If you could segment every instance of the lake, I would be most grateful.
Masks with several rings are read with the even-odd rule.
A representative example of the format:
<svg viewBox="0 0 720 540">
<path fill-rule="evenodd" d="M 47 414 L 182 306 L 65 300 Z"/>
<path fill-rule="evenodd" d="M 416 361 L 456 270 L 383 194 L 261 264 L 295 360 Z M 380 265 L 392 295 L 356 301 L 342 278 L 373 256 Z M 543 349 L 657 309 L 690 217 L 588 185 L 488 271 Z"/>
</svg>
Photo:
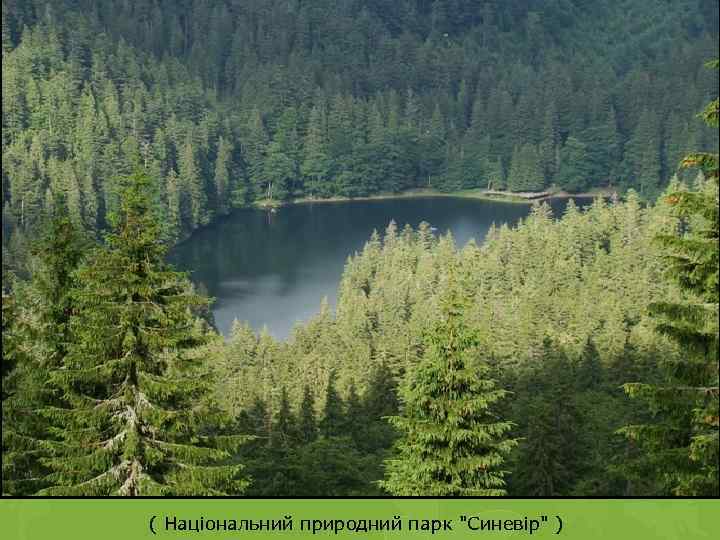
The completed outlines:
<svg viewBox="0 0 720 540">
<path fill-rule="evenodd" d="M 416 227 L 421 221 L 428 221 L 441 235 L 450 230 L 459 246 L 472 238 L 481 243 L 492 224 L 513 224 L 530 213 L 531 205 L 458 198 L 437 197 L 433 198 L 411 198 L 294 205 L 280 208 L 277 213 L 253 209 L 240 210 L 195 233 L 171 251 L 169 259 L 178 269 L 189 271 L 194 282 L 205 287 L 208 294 L 216 299 L 212 309 L 218 330 L 226 336 L 234 319 L 248 322 L 256 331 L 266 326 L 271 335 L 285 339 L 296 322 L 306 320 L 317 313 L 323 296 L 334 306 L 339 282 L 348 256 L 361 249 L 374 230 L 383 231 L 392 219 L 402 228 L 406 223 Z M 555 199 L 550 202 L 557 216 L 564 209 L 567 200 Z M 577 203 L 587 204 L 587 199 Z"/>
</svg>

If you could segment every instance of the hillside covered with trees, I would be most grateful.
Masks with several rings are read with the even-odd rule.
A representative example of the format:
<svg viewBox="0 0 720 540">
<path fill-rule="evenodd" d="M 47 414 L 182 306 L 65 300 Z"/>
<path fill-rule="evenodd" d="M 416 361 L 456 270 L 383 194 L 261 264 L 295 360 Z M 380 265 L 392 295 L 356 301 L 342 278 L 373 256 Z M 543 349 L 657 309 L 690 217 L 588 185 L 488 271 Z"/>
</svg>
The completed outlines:
<svg viewBox="0 0 720 540">
<path fill-rule="evenodd" d="M 540 1 L 283 1 L 153 2 L 2 0 L 3 93 L 2 490 L 3 495 L 125 496 L 152 495 L 346 496 L 720 496 L 718 465 L 718 61 L 717 2 Z M 335 310 L 326 305 L 282 342 L 237 321 L 226 340 L 213 329 L 208 299 L 166 261 L 170 246 L 210 220 L 257 199 L 366 194 L 428 185 L 448 191 L 479 186 L 518 190 L 558 185 L 571 191 L 610 185 L 622 193 L 580 209 L 571 201 L 561 216 L 539 203 L 518 225 L 494 227 L 483 244 L 456 245 L 451 235 L 437 236 L 428 222 L 414 229 L 391 223 L 346 262 Z"/>
<path fill-rule="evenodd" d="M 635 189 L 645 200 L 653 201 L 677 171 L 677 162 L 688 150 L 715 148 L 718 135 L 690 120 L 718 87 L 717 73 L 700 67 L 717 53 L 718 5 L 714 0 L 586 1 L 405 0 L 221 1 L 2 0 L 2 195 L 4 228 L 26 231 L 52 206 L 52 193 L 66 192 L 72 222 L 89 230 L 104 229 L 117 202 L 116 180 L 142 162 L 159 186 L 156 202 L 170 238 L 181 238 L 220 215 L 257 200 L 362 195 L 424 187 L 448 191 L 478 187 L 536 192 L 552 185 L 577 192 L 600 186 Z"/>
</svg>

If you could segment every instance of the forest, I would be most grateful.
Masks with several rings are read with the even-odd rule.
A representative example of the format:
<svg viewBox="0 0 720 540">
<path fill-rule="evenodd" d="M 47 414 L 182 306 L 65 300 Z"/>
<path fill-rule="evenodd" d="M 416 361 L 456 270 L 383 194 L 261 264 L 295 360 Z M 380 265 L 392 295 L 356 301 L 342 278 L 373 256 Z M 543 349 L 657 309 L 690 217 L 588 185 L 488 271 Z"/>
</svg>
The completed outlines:
<svg viewBox="0 0 720 540">
<path fill-rule="evenodd" d="M 537 192 L 552 186 L 574 192 L 609 186 L 614 190 L 635 189 L 644 200 L 654 201 L 677 172 L 677 164 L 686 152 L 717 147 L 717 133 L 691 120 L 718 89 L 717 72 L 701 66 L 718 53 L 718 3 L 714 0 L 651 1 L 519 0 L 410 0 L 383 2 L 376 0 L 183 0 L 2 0 L 2 198 L 4 231 L 21 231 L 11 243 L 18 244 L 52 204 L 52 193 L 65 191 L 74 224 L 92 230 L 104 230 L 117 203 L 116 181 L 142 162 L 158 186 L 157 201 L 168 238 L 178 240 L 235 208 L 263 200 L 364 195 L 421 188 L 450 191 L 474 188 Z"/>
<path fill-rule="evenodd" d="M 218 1 L 2 0 L 2 190 L 3 204 L 2 359 L 2 495 L 483 496 L 718 496 L 718 62 L 718 4 L 713 0 L 631 2 L 626 0 L 483 1 L 463 0 Z M 239 321 L 225 338 L 215 331 L 209 299 L 165 257 L 174 244 L 232 210 L 264 201 L 396 193 L 417 187 L 453 193 L 470 187 L 522 192 L 556 188 L 578 193 L 606 187 L 617 193 L 583 208 L 570 202 L 562 216 L 540 203 L 517 226 L 495 226 L 482 244 L 457 245 L 451 235 L 437 236 L 428 222 L 414 228 L 392 222 L 347 260 L 335 308 L 326 305 L 282 341 Z"/>
</svg>

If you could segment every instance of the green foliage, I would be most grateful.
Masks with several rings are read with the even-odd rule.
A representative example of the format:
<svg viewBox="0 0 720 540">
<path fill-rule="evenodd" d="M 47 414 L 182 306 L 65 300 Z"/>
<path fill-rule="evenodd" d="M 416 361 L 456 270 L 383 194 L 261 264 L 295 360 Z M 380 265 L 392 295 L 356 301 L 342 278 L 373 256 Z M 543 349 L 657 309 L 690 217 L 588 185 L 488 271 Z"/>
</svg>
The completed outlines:
<svg viewBox="0 0 720 540">
<path fill-rule="evenodd" d="M 661 256 L 667 266 L 667 277 L 678 284 L 681 292 L 680 296 L 650 305 L 659 331 L 668 336 L 680 346 L 684 353 L 680 358 L 665 363 L 666 377 L 661 383 L 629 383 L 624 386 L 629 395 L 643 399 L 657 418 L 656 423 L 628 426 L 623 430 L 629 437 L 640 440 L 650 454 L 673 457 L 675 465 L 666 473 L 676 495 L 718 495 L 718 420 L 719 416 L 718 383 L 718 289 L 720 225 L 718 221 L 718 155 L 694 154 L 683 159 L 683 166 L 699 166 L 711 179 L 700 183 L 696 191 L 674 190 L 665 197 L 678 226 L 674 232 L 657 236 Z M 717 99 L 702 114 L 709 126 L 717 128 Z"/>
<path fill-rule="evenodd" d="M 543 169 L 539 154 L 536 147 L 531 144 L 524 144 L 520 147 L 516 147 L 513 153 L 510 169 L 508 175 L 507 186 L 509 191 L 524 192 L 541 191 L 545 182 Z"/>
<path fill-rule="evenodd" d="M 42 237 L 32 244 L 32 275 L 29 283 L 16 282 L 13 296 L 8 298 L 8 306 L 3 308 L 3 316 L 9 326 L 3 330 L 3 361 L 5 366 L 5 353 L 14 371 L 3 384 L 4 397 L 9 398 L 3 405 L 3 489 L 10 494 L 23 495 L 31 494 L 48 483 L 41 478 L 48 473 L 41 461 L 48 453 L 37 443 L 38 439 L 54 437 L 47 422 L 36 413 L 40 408 L 60 405 L 63 399 L 57 387 L 48 382 L 49 372 L 63 367 L 71 338 L 70 321 L 77 311 L 71 298 L 77 282 L 74 272 L 82 260 L 87 243 L 74 224 L 61 197 L 54 201 L 54 214 L 48 222 Z"/>
<path fill-rule="evenodd" d="M 344 411 L 345 405 L 339 395 L 335 386 L 336 374 L 331 370 L 326 390 L 325 404 L 321 422 L 319 426 L 321 435 L 326 437 L 339 436 L 344 430 Z"/>
<path fill-rule="evenodd" d="M 458 292 L 454 291 L 443 307 L 443 320 L 425 337 L 426 351 L 418 366 L 409 372 L 401 390 L 401 415 L 392 417 L 392 423 L 400 432 L 396 456 L 387 462 L 387 479 L 380 485 L 394 495 L 466 496 L 496 496 L 505 494 L 503 477 L 507 472 L 501 468 L 505 459 L 517 442 L 505 436 L 513 424 L 498 419 L 493 410 L 494 403 L 506 396 L 506 391 L 496 388 L 496 382 L 486 377 L 489 369 L 479 354 L 477 336 L 462 319 L 462 306 Z"/>
<path fill-rule="evenodd" d="M 511 479 L 511 492 L 538 497 L 551 497 L 570 493 L 581 472 L 582 447 L 580 437 L 582 424 L 576 392 L 574 371 L 567 357 L 558 351 L 558 347 L 548 340 L 544 344 L 543 352 L 537 367 L 531 368 L 522 376 L 516 393 L 520 396 L 515 405 L 514 417 L 522 420 L 523 430 L 518 432 L 521 440 Z"/>
<path fill-rule="evenodd" d="M 489 2 L 480 10 L 472 2 L 419 3 L 413 9 L 367 1 L 295 3 L 289 8 L 282 0 L 221 1 L 199 5 L 189 2 L 165 2 L 151 7 L 105 0 L 59 1 L 29 0 L 4 4 L 2 105 L 3 201 L 7 229 L 31 231 L 50 210 L 48 193 L 65 193 L 74 224 L 93 230 L 103 230 L 117 202 L 112 183 L 140 162 L 163 187 L 155 202 L 161 216 L 167 216 L 167 237 L 177 241 L 233 208 L 268 198 L 355 196 L 423 187 L 445 190 L 479 187 L 536 190 L 555 183 L 572 186 L 556 177 L 563 153 L 573 155 L 570 173 L 583 164 L 568 137 L 587 145 L 587 171 L 580 171 L 587 188 L 610 185 L 637 189 L 648 200 L 653 200 L 674 174 L 675 159 L 691 137 L 699 151 L 711 152 L 717 144 L 717 133 L 703 133 L 663 119 L 688 117 L 718 80 L 694 69 L 717 41 L 717 5 L 703 7 L 654 0 L 631 6 L 616 2 L 599 2 L 587 9 L 571 5 Z"/>
<path fill-rule="evenodd" d="M 308 385 L 305 385 L 303 391 L 303 398 L 300 409 L 299 418 L 299 433 L 301 442 L 308 443 L 313 442 L 317 437 L 317 426 L 314 407 L 314 397 Z"/>
<path fill-rule="evenodd" d="M 239 477 L 239 466 L 213 466 L 213 462 L 222 461 L 243 437 L 221 435 L 222 420 L 202 398 L 210 390 L 207 369 L 202 367 L 200 347 L 211 337 L 191 311 L 206 301 L 192 292 L 184 277 L 168 268 L 164 261 L 165 249 L 160 242 L 160 225 L 153 213 L 150 178 L 139 172 L 122 183 L 119 211 L 111 217 L 114 231 L 107 236 L 107 247 L 96 249 L 77 273 L 78 287 L 71 292 L 76 314 L 69 323 L 72 337 L 65 363 L 50 368 L 49 381 L 62 392 L 62 403 L 39 410 L 51 424 L 52 439 L 41 441 L 49 455 L 42 462 L 52 470 L 47 479 L 52 485 L 40 492 L 47 495 L 113 495 L 214 494 L 240 492 L 247 483 Z"/>
<path fill-rule="evenodd" d="M 561 163 L 558 174 L 555 179 L 559 186 L 566 190 L 573 192 L 582 191 L 586 189 L 591 185 L 592 177 L 592 170 L 589 156 L 588 147 L 581 141 L 570 135 L 567 141 L 561 152 Z"/>
<path fill-rule="evenodd" d="M 717 130 L 706 132 L 684 121 L 717 91 L 717 74 L 694 69 L 717 41 L 717 2 L 699 9 L 686 3 L 572 3 L 486 2 L 481 11 L 471 2 L 421 2 L 408 11 L 401 3 L 260 0 L 164 3 L 148 10 L 133 1 L 4 2 L 3 6 L 2 156 L 3 256 L 3 324 L 3 486 L 12 494 L 174 494 L 242 493 L 241 462 L 254 480 L 253 495 L 378 495 L 383 463 L 390 458 L 385 488 L 395 493 L 500 494 L 508 468 L 510 494 L 717 495 L 717 315 L 718 261 Z M 374 236 L 345 269 L 335 315 L 326 307 L 283 344 L 238 324 L 226 344 L 212 335 L 202 320 L 208 303 L 163 262 L 166 247 L 235 208 L 266 198 L 357 196 L 412 188 L 540 190 L 553 184 L 574 192 L 600 186 L 628 188 L 626 203 L 597 201 L 583 213 L 572 204 L 559 220 L 542 205 L 514 229 L 493 229 L 484 245 L 456 249 L 451 237 L 435 238 L 427 225 Z M 654 207 L 642 207 L 634 190 L 649 202 L 689 166 L 703 173 L 693 191 L 677 185 Z M 113 226 L 104 246 L 88 251 L 79 229 L 101 231 Z M 700 115 L 717 129 L 717 98 Z M 625 388 L 643 401 L 625 400 L 618 386 L 639 379 Z M 122 181 L 139 163 L 148 175 Z M 24 247 L 37 235 L 46 237 L 32 253 Z M 408 460 L 391 459 L 391 448 L 399 434 L 398 451 Z M 514 390 L 514 400 L 502 400 L 500 387 Z M 31 280 L 6 280 L 7 269 Z M 525 438 L 511 456 L 508 451 L 516 436 Z M 238 448 L 244 431 L 256 438 Z M 623 424 L 626 439 L 612 435 Z"/>
</svg>

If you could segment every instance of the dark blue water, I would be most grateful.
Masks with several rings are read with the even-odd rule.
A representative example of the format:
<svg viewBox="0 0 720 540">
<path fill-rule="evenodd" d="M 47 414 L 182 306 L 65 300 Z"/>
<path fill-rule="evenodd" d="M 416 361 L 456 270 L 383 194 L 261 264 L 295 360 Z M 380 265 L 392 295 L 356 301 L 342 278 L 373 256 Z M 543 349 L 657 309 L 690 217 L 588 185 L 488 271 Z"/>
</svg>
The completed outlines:
<svg viewBox="0 0 720 540">
<path fill-rule="evenodd" d="M 248 321 L 257 331 L 266 325 L 271 334 L 279 338 L 287 338 L 295 322 L 306 320 L 317 312 L 322 298 L 327 297 L 332 306 L 336 300 L 336 290 L 348 256 L 361 249 L 374 230 L 383 231 L 392 219 L 402 228 L 406 223 L 414 227 L 425 220 L 438 229 L 438 235 L 451 230 L 458 245 L 463 245 L 472 238 L 481 243 L 492 224 L 513 224 L 530 213 L 530 205 L 455 198 L 410 198 L 366 201 L 308 204 L 285 207 L 273 214 L 262 210 L 240 210 L 195 234 L 173 250 L 169 259 L 180 269 L 190 271 L 194 281 L 206 288 L 208 294 L 216 299 L 213 311 L 218 330 L 226 336 L 234 319 Z M 554 200 L 551 204 L 557 214 L 565 208 L 566 200 Z"/>
</svg>

